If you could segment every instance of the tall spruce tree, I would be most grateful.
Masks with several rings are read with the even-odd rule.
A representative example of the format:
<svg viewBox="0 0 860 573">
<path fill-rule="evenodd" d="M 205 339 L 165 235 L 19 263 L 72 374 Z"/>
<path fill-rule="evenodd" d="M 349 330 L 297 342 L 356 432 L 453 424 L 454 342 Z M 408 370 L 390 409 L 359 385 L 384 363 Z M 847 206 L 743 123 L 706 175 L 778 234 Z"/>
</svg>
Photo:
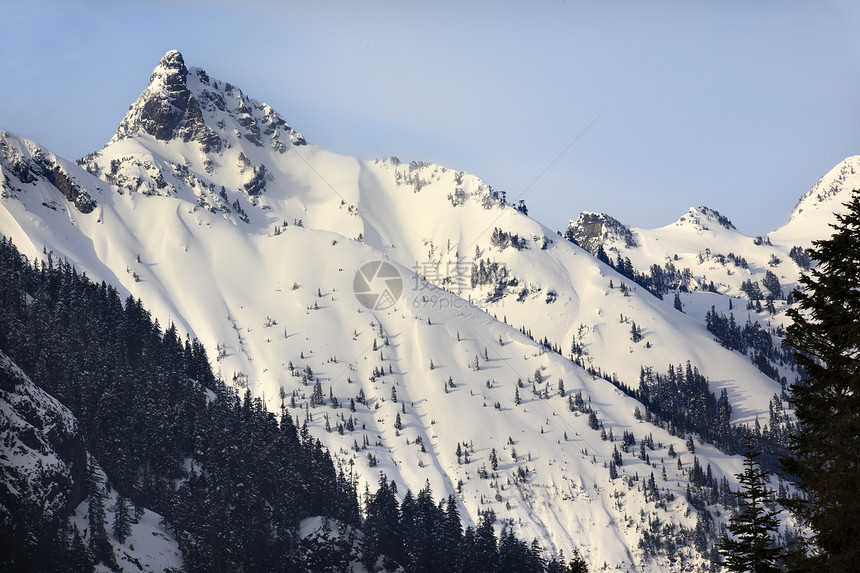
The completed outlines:
<svg viewBox="0 0 860 573">
<path fill-rule="evenodd" d="M 402 553 L 402 540 L 398 530 L 399 520 L 399 506 L 395 494 L 396 489 L 393 482 L 390 486 L 384 474 L 381 473 L 376 493 L 369 497 L 366 507 L 366 514 L 363 530 L 365 536 L 363 557 L 365 565 L 372 570 L 376 565 L 378 559 L 381 555 L 391 559 L 396 559 Z"/>
<path fill-rule="evenodd" d="M 112 509 L 114 514 L 112 529 L 113 536 L 121 543 L 125 543 L 126 538 L 131 534 L 131 516 L 129 510 L 128 503 L 122 495 L 118 495 L 117 500 Z"/>
<path fill-rule="evenodd" d="M 789 508 L 812 532 L 804 554 L 792 561 L 791 568 L 798 571 L 857 571 L 860 566 L 860 505 L 857 501 L 857 488 L 860 483 L 860 290 L 860 191 L 854 190 L 844 214 L 838 214 L 832 238 L 814 242 L 810 254 L 819 264 L 809 273 L 801 277 L 802 290 L 793 293 L 798 306 L 788 312 L 794 323 L 787 328 L 786 342 L 798 351 L 796 358 L 806 375 L 803 380 L 791 386 L 791 399 L 796 409 L 797 427 L 790 440 L 789 453 L 782 460 L 783 470 L 795 477 L 806 498 L 787 502 Z"/>
<path fill-rule="evenodd" d="M 746 435 L 746 451 L 744 455 L 744 471 L 736 476 L 742 485 L 741 490 L 735 493 L 739 499 L 739 511 L 729 521 L 727 528 L 735 538 L 725 537 L 718 544 L 719 550 L 725 559 L 724 566 L 728 571 L 758 573 L 778 573 L 780 569 L 777 564 L 782 550 L 774 544 L 771 533 L 777 531 L 779 523 L 775 516 L 779 511 L 768 510 L 765 504 L 773 492 L 767 488 L 766 474 L 755 459 L 761 454 L 753 450 L 751 433 Z"/>
<path fill-rule="evenodd" d="M 89 549 L 96 563 L 103 563 L 109 566 L 115 564 L 115 559 L 106 528 L 106 520 L 104 502 L 106 496 L 103 483 L 96 467 L 94 460 L 91 456 L 88 461 L 87 478 L 89 537 Z"/>
</svg>

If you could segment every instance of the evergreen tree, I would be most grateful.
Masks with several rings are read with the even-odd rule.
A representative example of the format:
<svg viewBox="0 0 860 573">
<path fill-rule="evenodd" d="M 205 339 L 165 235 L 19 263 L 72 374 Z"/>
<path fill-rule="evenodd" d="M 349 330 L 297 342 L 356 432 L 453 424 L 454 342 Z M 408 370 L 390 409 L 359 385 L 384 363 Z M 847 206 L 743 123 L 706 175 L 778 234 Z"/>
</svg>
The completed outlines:
<svg viewBox="0 0 860 573">
<path fill-rule="evenodd" d="M 126 538 L 131 534 L 131 518 L 127 501 L 123 496 L 118 495 L 117 500 L 112 509 L 114 516 L 112 527 L 113 536 L 121 543 L 125 543 Z"/>
<path fill-rule="evenodd" d="M 735 538 L 725 537 L 718 543 L 719 551 L 725 557 L 724 566 L 728 571 L 758 573 L 778 573 L 781 569 L 776 565 L 782 550 L 774 544 L 771 534 L 777 531 L 779 523 L 775 516 L 779 511 L 768 510 L 765 504 L 773 492 L 767 488 L 766 474 L 761 468 L 755 459 L 760 453 L 753 451 L 752 435 L 747 433 L 746 440 L 747 447 L 744 457 L 744 471 L 736 475 L 743 489 L 735 493 L 739 501 L 739 512 L 729 519 L 727 528 Z"/>
<path fill-rule="evenodd" d="M 90 457 L 88 462 L 87 479 L 88 507 L 89 535 L 89 549 L 96 563 L 103 563 L 107 565 L 115 564 L 113 549 L 108 538 L 104 503 L 106 494 L 100 477 L 97 472 L 94 460 Z"/>
<path fill-rule="evenodd" d="M 478 571 L 482 566 L 479 556 L 476 551 L 476 534 L 475 530 L 472 526 L 468 526 L 463 535 L 462 543 L 460 548 L 459 561 L 462 571 Z"/>
<path fill-rule="evenodd" d="M 402 550 L 402 541 L 398 530 L 399 518 L 399 507 L 395 494 L 394 484 L 388 485 L 385 476 L 381 474 L 377 491 L 368 500 L 366 509 L 367 513 L 363 529 L 365 536 L 363 560 L 370 570 L 375 570 L 374 565 L 381 554 L 392 559 L 399 556 Z"/>
<path fill-rule="evenodd" d="M 397 555 L 392 554 L 388 556 L 399 562 L 408 571 L 413 571 L 420 567 L 422 558 L 426 558 L 422 545 L 423 535 L 417 502 L 411 490 L 408 489 L 400 506 L 400 515 L 397 530 L 399 534 L 402 553 Z"/>
<path fill-rule="evenodd" d="M 491 573 L 495 571 L 499 562 L 499 556 L 496 538 L 493 525 L 495 519 L 495 515 L 491 510 L 483 513 L 477 530 L 475 534 L 475 549 L 478 566 L 471 571 Z"/>
<path fill-rule="evenodd" d="M 798 306 L 787 312 L 794 322 L 787 329 L 786 342 L 798 351 L 796 358 L 806 375 L 803 380 L 791 386 L 791 399 L 796 409 L 797 425 L 790 439 L 789 452 L 782 460 L 784 471 L 795 477 L 806 498 L 787 501 L 788 508 L 812 530 L 808 553 L 791 566 L 799 570 L 856 571 L 860 563 L 860 506 L 857 502 L 857 486 L 860 481 L 860 361 L 857 354 L 860 343 L 860 269 L 857 246 L 860 242 L 860 191 L 855 190 L 846 206 L 848 212 L 838 215 L 832 238 L 814 242 L 810 253 L 819 265 L 799 280 L 804 290 L 793 293 Z"/>
<path fill-rule="evenodd" d="M 582 557 L 579 552 L 577 548 L 574 548 L 573 553 L 574 553 L 567 566 L 566 573 L 588 573 L 588 568 L 587 563 Z"/>
<path fill-rule="evenodd" d="M 68 561 L 64 564 L 69 570 L 83 573 L 90 572 L 95 570 L 91 556 L 86 546 L 81 537 L 80 531 L 75 525 L 73 536 L 69 550 Z"/>
<path fill-rule="evenodd" d="M 462 526 L 456 500 L 453 495 L 449 495 L 445 507 L 442 529 L 442 542 L 440 548 L 440 558 L 441 570 L 451 571 L 460 570 L 460 558 L 459 549 L 462 542 Z"/>
<path fill-rule="evenodd" d="M 777 276 L 771 271 L 767 269 L 765 276 L 761 281 L 763 286 L 770 292 L 769 298 L 780 298 L 782 295 L 782 289 Z"/>
</svg>

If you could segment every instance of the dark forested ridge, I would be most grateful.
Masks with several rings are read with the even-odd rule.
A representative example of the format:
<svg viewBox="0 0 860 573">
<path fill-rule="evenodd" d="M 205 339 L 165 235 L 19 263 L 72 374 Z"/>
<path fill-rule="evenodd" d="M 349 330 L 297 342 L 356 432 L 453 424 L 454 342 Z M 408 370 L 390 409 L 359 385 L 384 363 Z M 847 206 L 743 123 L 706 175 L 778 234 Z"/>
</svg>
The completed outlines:
<svg viewBox="0 0 860 573">
<path fill-rule="evenodd" d="M 196 340 L 182 339 L 172 324 L 163 331 L 138 299 L 122 299 L 111 285 L 94 283 L 65 261 L 28 262 L 8 239 L 0 241 L 0 350 L 12 359 L 36 385 L 62 402 L 77 418 L 79 437 L 77 458 L 86 459 L 88 451 L 100 463 L 112 486 L 134 508 L 146 507 L 161 514 L 179 544 L 187 570 L 346 570 L 351 562 L 363 561 L 369 567 L 400 564 L 408 570 L 560 571 L 568 565 L 562 557 L 544 561 L 539 546 L 518 541 L 507 528 L 497 541 L 491 513 L 484 516 L 478 528 L 463 530 L 454 497 L 436 505 L 428 486 L 415 497 L 408 491 L 402 503 L 396 502 L 396 485 L 381 478 L 377 493 L 365 493 L 366 519 L 362 519 L 353 475 L 335 467 L 328 452 L 286 413 L 278 419 L 247 391 L 242 399 L 212 373 L 204 347 Z M 34 507 L 2 512 L 2 538 L 14 533 L 28 549 L 0 557 L 1 570 L 63 570 L 73 562 L 88 570 L 95 562 L 116 568 L 107 535 L 120 539 L 127 527 L 91 522 L 105 517 L 95 498 L 97 512 L 90 508 L 91 531 L 102 536 L 84 547 L 79 536 L 70 534 L 67 522 L 72 507 L 49 521 Z M 330 538 L 300 539 L 300 520 L 318 515 L 337 524 L 338 533 Z M 91 507 L 93 471 L 78 467 L 77 475 L 67 487 L 90 492 Z M 584 571 L 585 563 L 575 558 L 570 565 Z"/>
</svg>

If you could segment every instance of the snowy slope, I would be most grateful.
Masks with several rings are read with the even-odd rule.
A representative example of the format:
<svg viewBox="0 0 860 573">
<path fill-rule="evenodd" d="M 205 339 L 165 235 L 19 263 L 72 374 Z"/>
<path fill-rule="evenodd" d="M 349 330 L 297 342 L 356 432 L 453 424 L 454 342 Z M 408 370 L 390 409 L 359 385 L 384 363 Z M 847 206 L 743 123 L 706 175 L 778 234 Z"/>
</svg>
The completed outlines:
<svg viewBox="0 0 860 573">
<path fill-rule="evenodd" d="M 166 54 L 108 146 L 74 165 L 21 138 L 0 132 L 0 168 L 3 174 L 0 228 L 29 257 L 64 256 L 91 275 L 143 300 L 164 325 L 169 321 L 205 343 L 222 377 L 261 396 L 273 411 L 284 405 L 324 441 L 339 462 L 353 467 L 363 483 L 375 484 L 380 472 L 417 492 L 428 479 L 437 497 L 457 492 L 468 524 L 490 508 L 524 539 L 537 538 L 549 551 L 578 547 L 594 568 L 605 563 L 617 569 L 679 570 L 687 564 L 705 562 L 701 554 L 683 541 L 697 522 L 684 495 L 687 480 L 667 451 L 671 444 L 681 455 L 683 471 L 693 463 L 682 439 L 633 417 L 638 403 L 517 331 L 520 327 L 568 352 L 575 335 L 593 365 L 635 386 L 641 365 L 660 370 L 689 360 L 711 379 L 713 391 L 728 388 L 737 422 L 763 415 L 779 385 L 759 373 L 745 357 L 719 347 L 698 320 L 636 287 L 626 297 L 618 287 L 624 277 L 507 204 L 478 178 L 433 165 L 343 157 L 309 144 L 272 109 L 198 69 L 187 70 L 178 51 Z M 607 466 L 615 445 L 589 427 L 587 415 L 571 411 L 556 387 L 562 379 L 568 396 L 579 391 L 608 431 L 654 437 L 649 463 L 625 453 L 619 479 L 609 480 Z M 368 310 L 353 294 L 355 275 L 364 262 L 391 262 L 402 279 L 403 292 L 393 305 Z M 648 556 L 639 543 L 654 517 L 671 526 L 664 535 L 678 537 L 681 548 Z M 740 462 L 707 445 L 695 452 L 719 480 L 740 471 Z M 672 498 L 661 504 L 646 500 L 641 484 L 652 471 Z M 487 284 L 472 285 L 472 268 L 482 261 L 500 264 Z M 340 403 L 310 408 L 309 401 L 315 380 Z M 49 176 L 58 167 L 82 191 L 76 194 Z M 630 339 L 631 320 L 641 327 L 645 340 L 635 343 Z M 457 463 L 457 444 L 469 451 L 470 463 Z M 352 413 L 348 406 L 361 392 L 367 397 Z M 495 472 L 488 461 L 494 448 L 500 461 Z M 699 231 L 682 231 L 677 242 Z"/>
<path fill-rule="evenodd" d="M 807 248 L 813 240 L 827 237 L 830 233 L 829 225 L 836 222 L 834 214 L 843 210 L 843 204 L 849 200 L 851 191 L 860 189 L 860 155 L 847 158 L 819 179 L 809 192 L 802 197 L 792 211 L 789 222 L 770 234 L 773 243 L 782 245 L 797 244 Z"/>
</svg>

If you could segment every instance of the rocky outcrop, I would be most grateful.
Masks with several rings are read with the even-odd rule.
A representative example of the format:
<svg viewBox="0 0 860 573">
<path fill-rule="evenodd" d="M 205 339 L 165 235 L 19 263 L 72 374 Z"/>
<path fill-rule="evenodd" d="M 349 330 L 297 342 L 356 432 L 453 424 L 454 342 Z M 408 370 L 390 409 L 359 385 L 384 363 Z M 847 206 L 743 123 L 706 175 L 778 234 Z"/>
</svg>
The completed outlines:
<svg viewBox="0 0 860 573">
<path fill-rule="evenodd" d="M 55 156 L 43 150 L 33 143 L 26 140 L 16 139 L 5 132 L 0 132 L 0 170 L 12 175 L 23 184 L 35 183 L 42 178 L 58 189 L 67 201 L 71 203 L 82 213 L 87 214 L 92 212 L 98 204 L 88 193 L 67 171 L 57 160 Z"/>
<path fill-rule="evenodd" d="M 636 240 L 630 228 L 612 217 L 602 213 L 582 212 L 576 221 L 571 221 L 564 236 L 571 241 L 593 254 L 597 253 L 599 247 L 612 242 L 623 241 L 625 248 L 632 248 L 637 246 Z"/>
<path fill-rule="evenodd" d="M 38 387 L 4 354 L 0 352 L 0 448 L 0 529 L 20 535 L 38 535 L 50 530 L 55 530 L 86 497 L 85 480 L 87 453 L 74 417 L 68 409 Z"/>
</svg>

